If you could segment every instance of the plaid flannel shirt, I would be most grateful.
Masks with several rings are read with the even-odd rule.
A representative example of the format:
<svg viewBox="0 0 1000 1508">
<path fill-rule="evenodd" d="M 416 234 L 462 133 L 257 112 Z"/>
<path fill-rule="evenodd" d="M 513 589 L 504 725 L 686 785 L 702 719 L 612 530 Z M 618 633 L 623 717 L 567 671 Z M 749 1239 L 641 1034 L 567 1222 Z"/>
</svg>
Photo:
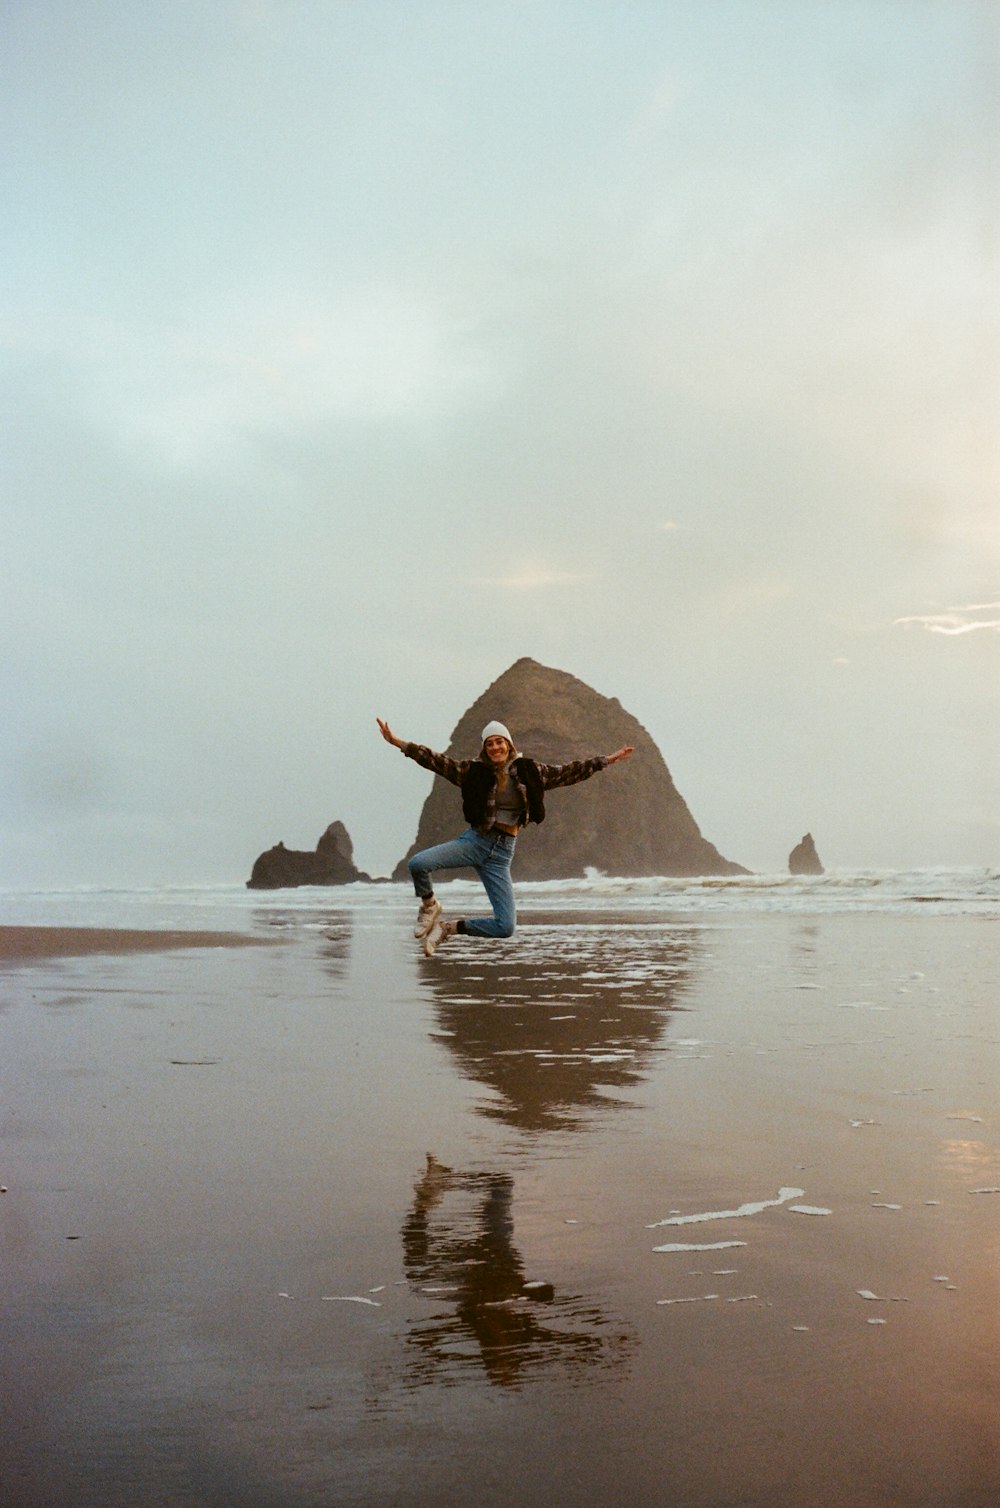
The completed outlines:
<svg viewBox="0 0 1000 1508">
<path fill-rule="evenodd" d="M 534 761 L 544 790 L 573 785 L 589 778 L 607 767 L 607 756 L 595 756 L 584 760 L 577 760 L 557 765 Z M 457 760 L 410 741 L 402 746 L 403 755 L 459 787 L 470 766 L 478 761 L 468 760 Z M 489 831 L 495 822 L 496 808 L 496 785 L 488 795 L 481 831 Z M 526 788 L 515 776 L 515 782 L 522 801 L 522 814 L 518 826 L 526 825 L 528 819 L 528 805 Z"/>
</svg>

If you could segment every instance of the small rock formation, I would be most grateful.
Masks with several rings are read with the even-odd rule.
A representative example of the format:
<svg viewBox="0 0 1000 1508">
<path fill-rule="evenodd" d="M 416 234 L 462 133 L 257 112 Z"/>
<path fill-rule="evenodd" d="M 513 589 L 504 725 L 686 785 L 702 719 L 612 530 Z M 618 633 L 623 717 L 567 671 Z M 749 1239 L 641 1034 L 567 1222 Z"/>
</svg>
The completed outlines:
<svg viewBox="0 0 1000 1508">
<path fill-rule="evenodd" d="M 250 879 L 246 882 L 247 888 L 272 889 L 309 885 L 338 885 L 370 880 L 370 876 L 355 867 L 353 859 L 353 843 L 343 822 L 335 821 L 328 826 L 313 852 L 289 850 L 282 841 L 260 855 L 254 863 Z"/>
<path fill-rule="evenodd" d="M 817 852 L 811 833 L 807 833 L 790 853 L 788 861 L 789 872 L 793 875 L 820 875 L 824 873 L 824 869 Z"/>
<path fill-rule="evenodd" d="M 509 727 L 521 752 L 550 764 L 612 752 L 629 743 L 635 748 L 634 756 L 578 785 L 547 792 L 545 823 L 529 826 L 519 835 L 514 874 L 517 878 L 543 880 L 583 876 L 589 866 L 611 876 L 679 876 L 744 874 L 749 871 L 722 856 L 701 834 L 650 734 L 616 700 L 602 695 L 568 673 L 522 658 L 501 675 L 460 719 L 446 751 L 453 758 L 475 757 L 481 748 L 480 731 L 489 720 L 499 719 Z M 454 837 L 464 827 L 460 791 L 436 776 L 420 816 L 416 839 L 393 873 L 393 879 L 408 879 L 406 862 L 414 852 Z M 419 767 L 411 766 L 410 773 L 426 780 Z M 425 741 L 419 728 L 412 730 L 417 741 Z"/>
</svg>

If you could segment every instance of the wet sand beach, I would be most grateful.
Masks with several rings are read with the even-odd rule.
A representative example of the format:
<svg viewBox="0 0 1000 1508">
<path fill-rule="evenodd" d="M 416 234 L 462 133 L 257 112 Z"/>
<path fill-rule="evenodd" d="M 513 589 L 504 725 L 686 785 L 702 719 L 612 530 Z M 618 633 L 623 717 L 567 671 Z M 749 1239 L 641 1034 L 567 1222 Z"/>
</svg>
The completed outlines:
<svg viewBox="0 0 1000 1508">
<path fill-rule="evenodd" d="M 512 943 L 456 941 L 425 961 L 412 938 L 410 906 L 338 907 L 251 922 L 241 939 L 277 941 L 266 949 L 172 942 L 154 952 L 77 944 L 12 956 L 10 932 L 0 964 L 4 1317 L 1 1501 L 10 1507 L 309 1508 L 313 1505 L 665 1505 L 772 1508 L 986 1508 L 1000 1500 L 1000 1036 L 994 991 L 996 923 L 981 917 L 525 911 Z"/>
<path fill-rule="evenodd" d="M 94 954 L 121 954 L 135 952 L 159 952 L 179 948 L 259 945 L 270 940 L 229 932 L 150 930 L 54 926 L 0 926 L 0 961 L 20 962 L 47 958 L 70 957 Z"/>
</svg>

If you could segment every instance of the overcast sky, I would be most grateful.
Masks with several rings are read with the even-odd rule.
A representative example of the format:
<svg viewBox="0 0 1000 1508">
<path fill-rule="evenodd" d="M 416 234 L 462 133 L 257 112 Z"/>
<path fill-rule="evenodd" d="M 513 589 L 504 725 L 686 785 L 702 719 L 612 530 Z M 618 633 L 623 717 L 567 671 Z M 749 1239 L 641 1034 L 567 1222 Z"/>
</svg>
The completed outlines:
<svg viewBox="0 0 1000 1508">
<path fill-rule="evenodd" d="M 2 870 L 4 886 L 243 881 L 257 852 L 277 841 L 310 849 L 331 819 L 347 822 L 361 867 L 386 873 L 410 843 L 430 778 L 378 739 L 376 713 L 403 735 L 443 748 L 465 707 L 522 654 L 568 671 L 623 703 L 653 735 L 706 838 L 750 869 L 777 870 L 807 828 L 829 867 L 995 864 L 1000 860 L 1000 526 L 997 425 L 1000 390 L 1000 6 L 990 0 L 551 0 L 500 4 L 490 0 L 8 0 L 0 12 L 2 175 Z"/>
</svg>

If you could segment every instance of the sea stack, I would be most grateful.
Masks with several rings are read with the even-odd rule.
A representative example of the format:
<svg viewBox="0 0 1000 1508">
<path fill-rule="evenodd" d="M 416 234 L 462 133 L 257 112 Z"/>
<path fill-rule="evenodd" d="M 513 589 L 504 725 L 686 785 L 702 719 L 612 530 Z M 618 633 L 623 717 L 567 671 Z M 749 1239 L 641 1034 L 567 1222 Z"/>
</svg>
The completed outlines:
<svg viewBox="0 0 1000 1508">
<path fill-rule="evenodd" d="M 789 872 L 793 875 L 820 875 L 824 873 L 824 868 L 819 858 L 811 832 L 807 833 L 790 853 L 788 861 Z"/>
<path fill-rule="evenodd" d="M 250 879 L 246 882 L 247 888 L 272 889 L 310 885 L 338 885 L 370 880 L 370 876 L 356 868 L 353 859 L 353 843 L 346 828 L 341 821 L 335 821 L 325 830 L 313 852 L 289 850 L 282 841 L 260 855 L 254 863 Z"/>
<path fill-rule="evenodd" d="M 520 752 L 547 763 L 563 763 L 633 745 L 635 756 L 578 785 L 547 792 L 545 823 L 528 827 L 519 835 L 514 875 L 522 881 L 582 877 L 589 867 L 611 876 L 680 876 L 745 874 L 749 871 L 722 856 L 702 835 L 651 736 L 617 699 L 605 697 L 568 673 L 523 657 L 502 674 L 462 716 L 444 752 L 457 759 L 476 757 L 481 747 L 481 729 L 494 718 L 509 727 Z M 464 827 L 460 793 L 452 784 L 436 777 L 422 809 L 415 841 L 394 871 L 393 879 L 407 879 L 406 862 L 414 852 L 454 837 Z"/>
</svg>

